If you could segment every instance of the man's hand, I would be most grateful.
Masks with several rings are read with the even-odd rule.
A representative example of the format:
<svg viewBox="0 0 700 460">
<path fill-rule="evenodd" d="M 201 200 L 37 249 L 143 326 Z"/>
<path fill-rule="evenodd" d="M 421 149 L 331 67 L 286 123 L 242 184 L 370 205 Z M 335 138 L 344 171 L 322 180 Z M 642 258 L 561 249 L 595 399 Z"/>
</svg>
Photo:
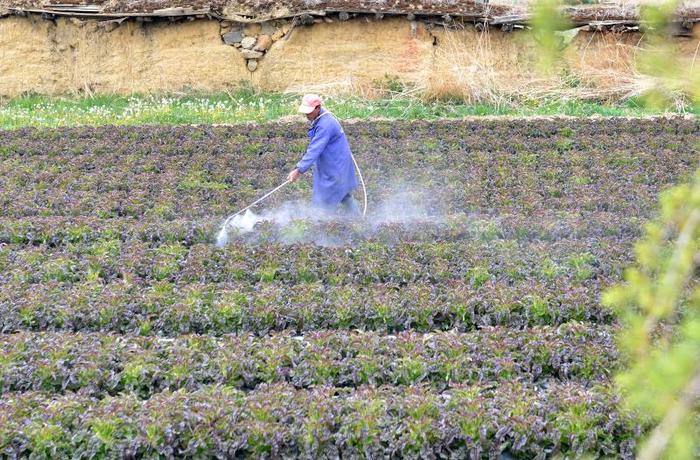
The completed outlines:
<svg viewBox="0 0 700 460">
<path fill-rule="evenodd" d="M 295 169 L 291 171 L 288 175 L 287 179 L 291 182 L 294 182 L 300 178 L 302 174 L 297 167 Z"/>
</svg>

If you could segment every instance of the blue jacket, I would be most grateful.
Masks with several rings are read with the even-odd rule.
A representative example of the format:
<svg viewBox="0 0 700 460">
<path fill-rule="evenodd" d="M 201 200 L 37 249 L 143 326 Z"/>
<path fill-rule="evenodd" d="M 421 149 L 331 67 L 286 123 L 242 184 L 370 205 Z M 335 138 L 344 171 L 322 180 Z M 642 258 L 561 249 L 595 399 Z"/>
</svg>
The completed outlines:
<svg viewBox="0 0 700 460">
<path fill-rule="evenodd" d="M 322 108 L 320 114 L 312 123 L 308 133 L 310 141 L 305 154 L 296 166 L 300 172 L 304 173 L 314 166 L 312 204 L 322 207 L 334 207 L 350 192 L 358 186 L 349 144 L 342 128 L 336 118 L 329 112 Z"/>
</svg>

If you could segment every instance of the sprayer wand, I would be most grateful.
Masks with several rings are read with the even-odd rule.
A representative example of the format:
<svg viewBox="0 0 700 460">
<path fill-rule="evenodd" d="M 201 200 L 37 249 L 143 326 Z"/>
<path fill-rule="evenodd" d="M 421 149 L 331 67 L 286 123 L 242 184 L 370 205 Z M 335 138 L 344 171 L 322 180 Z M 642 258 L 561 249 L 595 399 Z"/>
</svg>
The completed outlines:
<svg viewBox="0 0 700 460">
<path fill-rule="evenodd" d="M 260 198 L 244 208 L 235 213 L 231 215 L 226 219 L 222 228 L 226 228 L 230 220 L 261 202 L 285 186 L 290 183 L 290 180 L 286 180 L 286 181 L 269 192 Z"/>
</svg>

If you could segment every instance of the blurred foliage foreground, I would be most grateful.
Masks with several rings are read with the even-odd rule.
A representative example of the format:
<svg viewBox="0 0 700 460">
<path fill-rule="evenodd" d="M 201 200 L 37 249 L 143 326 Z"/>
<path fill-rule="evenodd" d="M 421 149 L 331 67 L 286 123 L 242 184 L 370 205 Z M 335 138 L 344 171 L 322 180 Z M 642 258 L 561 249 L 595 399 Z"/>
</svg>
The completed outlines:
<svg viewBox="0 0 700 460">
<path fill-rule="evenodd" d="M 671 458 L 676 459 L 697 458 L 699 426 L 698 422 L 700 389 L 700 287 L 698 283 L 700 270 L 700 170 L 693 183 L 678 186 L 662 194 L 660 218 L 646 226 L 644 238 L 637 243 L 636 250 L 637 265 L 625 273 L 626 283 L 608 291 L 603 299 L 606 304 L 617 308 L 624 327 L 619 338 L 621 351 L 628 353 L 629 368 L 617 376 L 617 381 L 629 406 L 649 415 L 657 425 L 639 452 L 640 459 Z"/>
</svg>

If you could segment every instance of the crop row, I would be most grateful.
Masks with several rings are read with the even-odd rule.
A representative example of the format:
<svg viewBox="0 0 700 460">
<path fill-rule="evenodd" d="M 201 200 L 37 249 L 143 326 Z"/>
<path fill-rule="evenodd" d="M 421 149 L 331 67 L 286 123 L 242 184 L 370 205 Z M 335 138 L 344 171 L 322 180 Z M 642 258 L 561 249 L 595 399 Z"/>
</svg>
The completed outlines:
<svg viewBox="0 0 700 460">
<path fill-rule="evenodd" d="M 38 185 L 23 188 L 6 178 L 0 186 L 0 203 L 5 215 L 15 218 L 57 216 L 75 217 L 84 216 L 97 216 L 101 218 L 137 218 L 152 217 L 198 219 L 226 215 L 249 204 L 284 180 L 284 171 L 295 164 L 291 162 L 275 171 L 254 171 L 268 176 L 272 179 L 252 186 L 250 179 L 237 178 L 232 184 L 211 189 L 213 179 L 197 179 L 182 185 L 188 174 L 200 177 L 201 173 L 183 172 L 166 183 L 158 183 L 157 178 L 145 176 L 135 179 L 133 187 L 123 186 L 124 190 L 100 191 L 84 175 L 76 175 L 72 182 Z M 456 165 L 454 170 L 435 170 L 416 180 L 414 187 L 423 192 L 421 196 L 407 196 L 404 205 L 413 206 L 420 205 L 431 212 L 478 212 L 483 210 L 536 213 L 552 210 L 564 212 L 613 212 L 648 217 L 660 190 L 690 175 L 691 167 L 675 172 L 672 176 L 653 184 L 639 183 L 642 179 L 649 180 L 645 170 L 635 171 L 633 178 L 611 178 L 609 182 L 592 185 L 588 176 L 576 175 L 567 182 L 548 183 L 534 171 L 527 176 L 504 168 L 499 176 L 474 180 Z M 396 198 L 405 194 L 405 186 L 392 184 L 414 173 L 407 170 L 394 171 L 397 177 L 388 179 L 382 174 L 369 170 L 366 176 L 371 210 L 394 208 L 396 212 L 402 212 Z M 274 206 L 282 202 L 309 198 L 311 185 L 307 178 L 267 201 L 266 206 Z M 606 177 L 617 175 L 615 170 L 599 173 Z M 8 174 L 19 165 L 10 165 L 2 174 Z M 517 183 L 505 180 L 512 177 L 519 178 Z M 142 183 L 151 184 L 148 189 L 141 189 Z M 586 170 L 586 175 L 595 173 Z"/>
<path fill-rule="evenodd" d="M 457 141 L 461 146 L 471 149 L 491 148 L 502 150 L 515 147 L 511 141 L 521 137 L 534 144 L 542 143 L 561 138 L 572 138 L 586 146 L 633 146 L 646 145 L 650 147 L 667 146 L 660 141 L 696 136 L 700 126 L 696 116 L 646 119 L 607 118 L 602 120 L 580 118 L 538 119 L 498 119 L 422 121 L 392 121 L 344 122 L 347 133 L 374 137 L 379 141 L 408 142 L 414 139 L 439 139 L 439 147 Z M 290 141 L 306 135 L 305 124 L 301 121 L 297 123 L 266 123 L 258 126 L 244 125 L 213 126 L 209 125 L 149 125 L 125 127 L 113 126 L 89 127 L 67 127 L 58 129 L 30 128 L 0 131 L 2 143 L 8 147 L 4 155 L 20 154 L 28 156 L 46 155 L 48 151 L 18 149 L 23 143 L 60 145 L 66 154 L 84 154 L 86 150 L 69 148 L 76 145 L 88 147 L 87 152 L 97 151 L 108 155 L 114 150 L 104 150 L 99 147 L 104 143 L 114 143 L 113 147 L 118 147 L 117 139 L 126 131 L 128 141 L 142 145 L 154 144 L 160 148 L 175 146 L 206 151 L 211 139 L 225 139 L 227 147 L 238 145 L 246 138 L 259 138 L 274 141 L 283 140 Z M 187 155 L 182 150 L 176 149 L 172 155 Z M 251 149 L 251 155 L 258 154 Z M 658 142 L 649 143 L 650 139 Z"/>
<path fill-rule="evenodd" d="M 526 280 L 512 285 L 491 280 L 477 286 L 478 279 L 434 285 L 414 283 L 408 285 L 386 284 L 327 286 L 320 283 L 293 285 L 282 283 L 177 284 L 160 282 L 144 286 L 122 282 L 104 284 L 90 282 L 65 286 L 56 282 L 29 286 L 6 285 L 0 288 L 0 331 L 35 330 L 98 331 L 172 336 L 191 333 L 216 335 L 247 332 L 258 334 L 284 330 L 302 332 L 324 329 L 398 331 L 413 329 L 421 331 L 448 330 L 470 331 L 484 326 L 501 325 L 521 328 L 536 325 L 560 324 L 574 320 L 610 323 L 613 319 L 613 312 L 602 307 L 598 301 L 599 290 L 592 286 L 574 286 L 562 281 L 544 284 Z"/>
<path fill-rule="evenodd" d="M 647 131 L 642 135 L 624 132 L 592 122 L 601 131 L 587 140 L 593 129 L 582 129 L 578 125 L 544 128 L 531 124 L 495 123 L 490 130 L 464 122 L 390 125 L 360 124 L 348 126 L 348 132 L 370 188 L 370 195 L 375 206 L 397 196 L 411 197 L 415 189 L 426 191 L 421 195 L 429 209 L 445 207 L 451 210 L 474 211 L 489 209 L 533 211 L 551 209 L 625 212 L 631 215 L 647 215 L 660 190 L 691 173 L 700 163 L 693 146 L 696 141 L 697 121 L 681 120 L 666 122 L 656 120 L 638 124 Z M 223 216 L 277 185 L 303 152 L 307 141 L 303 127 L 269 126 L 256 130 L 239 127 L 222 128 L 166 127 L 85 128 L 53 131 L 47 135 L 34 132 L 0 132 L 0 204 L 6 216 L 19 217 L 42 215 L 119 217 L 176 216 L 183 218 Z M 308 180 L 285 189 L 284 198 L 308 197 Z M 669 132 L 655 137 L 650 133 L 669 128 Z M 399 185 L 408 177 L 414 178 L 409 187 Z"/>
<path fill-rule="evenodd" d="M 364 385 L 406 385 L 425 383 L 441 388 L 456 384 L 519 380 L 533 383 L 550 379 L 587 381 L 604 379 L 614 366 L 617 358 L 609 328 L 573 323 L 554 328 L 548 327 L 520 330 L 488 328 L 467 334 L 444 332 L 425 334 L 406 332 L 395 335 L 383 335 L 372 332 L 315 332 L 299 336 L 284 334 L 261 337 L 246 335 L 217 338 L 202 336 L 185 336 L 173 339 L 102 334 L 36 333 L 0 334 L 0 393 L 35 390 L 55 392 L 76 391 L 98 397 L 133 391 L 145 399 L 164 390 L 196 389 L 211 382 L 250 390 L 262 383 L 287 382 L 300 389 L 321 384 L 339 387 Z"/>
<path fill-rule="evenodd" d="M 239 235 L 235 228 L 230 230 L 229 235 L 233 240 L 255 243 L 321 243 L 342 245 L 355 244 L 366 241 L 388 244 L 403 242 L 448 242 L 466 240 L 490 241 L 500 239 L 529 240 L 548 240 L 602 237 L 635 238 L 640 235 L 640 217 L 603 212 L 563 213 L 550 212 L 535 215 L 513 214 L 502 214 L 491 216 L 475 214 L 455 214 L 447 216 L 418 216 L 406 219 L 371 218 L 366 221 L 357 221 L 300 219 L 276 220 L 272 215 L 256 225 L 255 232 Z M 187 247 L 199 243 L 214 243 L 222 222 L 221 218 L 207 218 L 197 221 L 183 219 L 167 220 L 156 218 L 136 221 L 128 218 L 103 219 L 92 217 L 58 217 L 0 218 L 0 243 L 55 246 L 113 241 L 126 242 L 132 240 L 143 241 L 155 246 L 166 243 L 180 243 Z"/>
<path fill-rule="evenodd" d="M 562 278 L 576 284 L 605 282 L 612 277 L 617 278 L 630 256 L 628 245 L 615 238 L 592 238 L 560 241 L 475 240 L 443 243 L 404 242 L 394 245 L 364 242 L 354 247 L 321 247 L 317 245 L 245 244 L 230 244 L 221 250 L 209 244 L 196 244 L 188 248 L 180 243 L 166 244 L 153 248 L 147 243 L 136 241 L 122 243 L 117 240 L 49 248 L 20 245 L 11 245 L 0 250 L 0 283 L 36 284 L 56 281 L 71 284 L 90 280 L 104 282 L 125 279 L 180 282 L 247 282 L 252 284 L 277 281 L 293 284 L 321 281 L 326 284 L 368 284 L 382 282 L 409 283 L 414 282 L 439 283 L 476 278 L 503 280 L 513 282 L 526 279 L 547 282 Z"/>
<path fill-rule="evenodd" d="M 132 394 L 98 400 L 79 394 L 49 395 L 39 393 L 7 394 L 0 401 L 0 454 L 7 457 L 94 458 L 191 457 L 206 458 L 494 458 L 502 454 L 514 458 L 542 458 L 559 454 L 578 457 L 586 453 L 599 457 L 632 458 L 639 424 L 630 416 L 617 409 L 617 400 L 606 387 L 585 388 L 574 383 L 556 384 L 544 387 L 514 382 L 495 385 L 460 386 L 441 393 L 419 387 L 362 387 L 354 389 L 323 386 L 301 390 L 287 384 L 262 385 L 253 392 L 241 392 L 229 387 L 209 386 L 193 392 L 165 391 L 145 401 Z"/>
</svg>

